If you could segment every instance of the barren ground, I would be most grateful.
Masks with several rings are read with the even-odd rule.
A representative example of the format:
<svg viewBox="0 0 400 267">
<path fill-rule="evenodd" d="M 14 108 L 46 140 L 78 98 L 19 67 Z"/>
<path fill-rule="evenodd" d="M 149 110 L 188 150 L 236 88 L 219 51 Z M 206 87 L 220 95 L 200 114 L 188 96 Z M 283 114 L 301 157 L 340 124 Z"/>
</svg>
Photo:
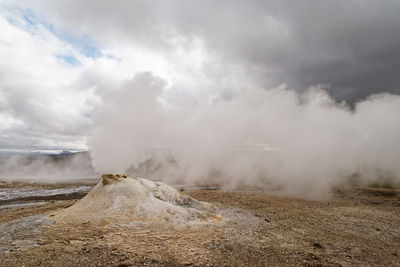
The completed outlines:
<svg viewBox="0 0 400 267">
<path fill-rule="evenodd" d="M 226 209 L 235 219 L 225 224 L 217 225 L 198 225 L 177 227 L 167 224 L 149 224 L 93 226 L 89 223 L 80 225 L 55 225 L 43 226 L 41 232 L 35 232 L 34 236 L 24 235 L 24 223 L 15 232 L 14 241 L 9 244 L 0 245 L 0 266 L 140 266 L 144 265 L 159 266 L 345 266 L 353 265 L 362 266 L 400 266 L 400 196 L 396 190 L 375 189 L 353 189 L 344 191 L 337 191 L 330 200 L 318 202 L 275 197 L 252 191 L 240 191 L 228 192 L 217 190 L 197 190 L 185 192 L 195 198 L 212 203 L 222 209 Z M 0 226 L 3 230 L 0 240 L 6 240 L 5 233 L 11 236 L 13 231 L 5 227 L 19 220 L 72 205 L 76 199 L 53 201 L 40 206 L 32 206 L 9 208 L 0 210 Z M 24 245 L 23 238 L 40 240 L 33 246 Z"/>
</svg>

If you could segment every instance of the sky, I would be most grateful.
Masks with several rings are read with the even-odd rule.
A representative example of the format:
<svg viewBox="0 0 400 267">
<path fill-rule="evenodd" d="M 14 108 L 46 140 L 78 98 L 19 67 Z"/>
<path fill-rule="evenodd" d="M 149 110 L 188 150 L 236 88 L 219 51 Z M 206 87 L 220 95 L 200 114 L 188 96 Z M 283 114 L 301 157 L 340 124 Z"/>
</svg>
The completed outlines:
<svg viewBox="0 0 400 267">
<path fill-rule="evenodd" d="M 281 86 L 300 94 L 315 86 L 322 87 L 337 103 L 345 101 L 350 109 L 358 102 L 378 93 L 400 94 L 400 1 L 347 0 L 343 1 L 172 1 L 106 1 L 102 0 L 36 1 L 0 1 L 0 149 L 53 149 L 88 150 L 87 140 L 95 134 L 108 100 L 133 83 L 136 90 L 138 77 L 151 75 L 160 91 L 155 94 L 162 107 L 167 108 L 177 99 L 192 99 L 209 104 L 225 101 L 256 88 L 267 90 Z M 122 101 L 126 106 L 132 103 Z"/>
</svg>

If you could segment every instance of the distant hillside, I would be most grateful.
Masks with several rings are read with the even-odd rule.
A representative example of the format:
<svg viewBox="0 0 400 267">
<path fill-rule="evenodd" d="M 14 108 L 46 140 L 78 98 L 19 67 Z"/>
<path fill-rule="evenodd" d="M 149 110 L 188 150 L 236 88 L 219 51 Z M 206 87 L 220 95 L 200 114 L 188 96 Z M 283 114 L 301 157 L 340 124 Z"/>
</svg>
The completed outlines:
<svg viewBox="0 0 400 267">
<path fill-rule="evenodd" d="M 78 152 L 74 153 L 50 154 L 37 153 L 29 154 L 2 154 L 0 158 L 0 180 L 13 180 L 52 181 L 64 181 L 86 178 L 90 178 L 99 176 L 95 172 L 91 162 L 91 160 L 89 152 Z"/>
</svg>

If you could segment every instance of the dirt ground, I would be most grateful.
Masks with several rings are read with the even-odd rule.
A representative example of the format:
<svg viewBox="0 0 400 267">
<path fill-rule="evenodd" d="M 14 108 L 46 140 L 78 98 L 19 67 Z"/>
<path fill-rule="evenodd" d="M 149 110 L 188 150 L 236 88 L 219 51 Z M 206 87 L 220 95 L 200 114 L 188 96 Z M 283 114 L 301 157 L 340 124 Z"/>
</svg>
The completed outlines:
<svg viewBox="0 0 400 267">
<path fill-rule="evenodd" d="M 167 223 L 161 224 L 138 223 L 129 225 L 115 225 L 93 226 L 89 223 L 78 225 L 54 225 L 44 226 L 35 235 L 40 237 L 40 241 L 31 247 L 15 242 L 0 250 L 0 266 L 172 266 L 351 266 L 400 266 L 400 195 L 396 190 L 374 189 L 352 189 L 344 191 L 336 191 L 330 200 L 322 201 L 310 201 L 269 196 L 260 192 L 248 191 L 195 190 L 186 192 L 194 198 L 214 204 L 221 210 L 225 210 L 225 217 L 229 217 L 226 223 L 176 226 Z M 0 227 L 19 219 L 52 211 L 72 205 L 77 200 L 59 200 L 39 206 L 20 207 L 0 210 Z"/>
</svg>

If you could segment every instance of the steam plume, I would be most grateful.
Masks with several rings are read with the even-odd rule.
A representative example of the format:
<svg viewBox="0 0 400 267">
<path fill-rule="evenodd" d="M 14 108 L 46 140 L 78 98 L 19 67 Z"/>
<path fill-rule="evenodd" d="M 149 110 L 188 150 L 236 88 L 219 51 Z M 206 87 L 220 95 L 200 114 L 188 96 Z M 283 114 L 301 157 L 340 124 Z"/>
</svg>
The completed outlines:
<svg viewBox="0 0 400 267">
<path fill-rule="evenodd" d="M 94 172 L 91 162 L 89 154 L 85 152 L 81 152 L 79 153 L 73 153 L 65 155 L 30 155 L 28 154 L 0 155 L 0 181 L 29 181 L 55 183 L 59 182 L 63 183 L 67 183 L 87 180 L 87 178 L 91 178 L 98 177 L 99 174 Z"/>
<path fill-rule="evenodd" d="M 147 73 L 138 75 L 112 96 L 108 100 L 96 114 L 96 132 L 88 141 L 95 170 L 102 172 L 119 172 L 130 171 L 140 175 L 169 182 L 213 182 L 228 187 L 247 185 L 269 188 L 278 188 L 289 195 L 316 198 L 323 196 L 334 186 L 345 181 L 349 177 L 357 177 L 362 185 L 383 178 L 395 183 L 400 182 L 400 141 L 400 96 L 389 94 L 372 95 L 356 104 L 353 110 L 344 103 L 336 103 L 320 85 L 310 88 L 304 93 L 300 94 L 283 86 L 267 90 L 262 88 L 248 89 L 236 92 L 229 98 L 215 98 L 211 101 L 201 101 L 193 97 L 183 96 L 167 100 L 164 81 Z"/>
</svg>

